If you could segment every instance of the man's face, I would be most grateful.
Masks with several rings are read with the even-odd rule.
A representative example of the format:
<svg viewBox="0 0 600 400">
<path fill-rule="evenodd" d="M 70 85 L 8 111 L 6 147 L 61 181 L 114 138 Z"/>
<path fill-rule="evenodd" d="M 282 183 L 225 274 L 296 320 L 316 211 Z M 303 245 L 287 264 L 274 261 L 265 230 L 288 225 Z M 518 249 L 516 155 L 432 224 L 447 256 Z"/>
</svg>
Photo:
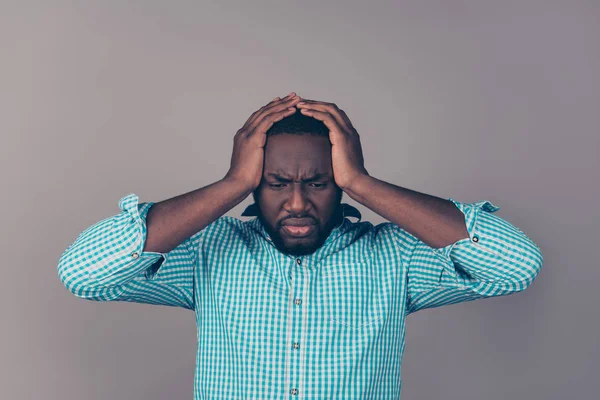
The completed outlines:
<svg viewBox="0 0 600 400">
<path fill-rule="evenodd" d="M 332 170 L 331 149 L 329 138 L 309 135 L 280 134 L 268 137 L 266 142 L 262 181 L 253 194 L 253 196 L 259 210 L 258 217 L 273 240 L 276 247 L 282 252 L 296 256 L 311 254 L 319 248 L 328 237 L 332 229 L 342 221 L 340 202 L 343 192 L 335 183 Z M 296 229 L 296 235 L 285 228 L 291 224 L 306 224 L 310 224 L 309 232 L 305 233 L 301 228 Z"/>
</svg>

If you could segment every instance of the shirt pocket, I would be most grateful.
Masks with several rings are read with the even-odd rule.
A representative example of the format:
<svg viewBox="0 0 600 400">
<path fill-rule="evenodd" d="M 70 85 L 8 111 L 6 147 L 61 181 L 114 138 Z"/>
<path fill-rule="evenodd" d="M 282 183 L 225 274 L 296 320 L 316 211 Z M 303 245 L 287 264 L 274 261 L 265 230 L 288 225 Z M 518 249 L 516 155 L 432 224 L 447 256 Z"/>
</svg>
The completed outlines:
<svg viewBox="0 0 600 400">
<path fill-rule="evenodd" d="M 352 329 L 360 329 L 368 327 L 380 321 L 383 317 L 382 306 L 382 288 L 380 276 L 371 273 L 359 265 L 337 271 L 325 272 L 319 276 L 316 285 L 316 303 L 326 320 L 332 323 Z"/>
</svg>

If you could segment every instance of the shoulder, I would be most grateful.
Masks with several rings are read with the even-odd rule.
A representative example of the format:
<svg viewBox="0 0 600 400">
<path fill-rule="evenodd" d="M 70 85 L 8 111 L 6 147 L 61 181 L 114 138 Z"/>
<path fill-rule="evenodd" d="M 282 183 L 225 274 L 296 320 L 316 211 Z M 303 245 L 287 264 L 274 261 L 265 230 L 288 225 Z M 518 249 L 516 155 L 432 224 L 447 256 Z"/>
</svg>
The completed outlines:
<svg viewBox="0 0 600 400">
<path fill-rule="evenodd" d="M 244 228 L 244 222 L 234 217 L 223 215 L 218 218 L 205 227 L 203 230 L 207 236 L 222 234 L 230 234 L 230 233 Z"/>
<path fill-rule="evenodd" d="M 237 218 L 225 215 L 223 215 L 205 227 L 201 232 L 202 235 L 205 242 L 213 242 L 213 244 L 219 243 L 220 244 L 231 242 L 232 240 L 236 241 L 251 236 L 253 231 L 248 221 L 243 221 Z"/>
<path fill-rule="evenodd" d="M 364 245 L 367 250 L 372 251 L 379 247 L 388 247 L 400 242 L 410 241 L 409 234 L 397 225 L 390 222 L 385 222 L 374 224 L 369 221 L 350 222 L 349 220 L 345 223 L 344 234 L 350 244 L 359 245 Z"/>
<path fill-rule="evenodd" d="M 398 225 L 389 221 L 385 221 L 374 225 L 370 223 L 369 230 L 373 238 L 373 240 L 379 243 L 383 243 L 404 246 L 409 246 L 419 239 Z"/>
</svg>

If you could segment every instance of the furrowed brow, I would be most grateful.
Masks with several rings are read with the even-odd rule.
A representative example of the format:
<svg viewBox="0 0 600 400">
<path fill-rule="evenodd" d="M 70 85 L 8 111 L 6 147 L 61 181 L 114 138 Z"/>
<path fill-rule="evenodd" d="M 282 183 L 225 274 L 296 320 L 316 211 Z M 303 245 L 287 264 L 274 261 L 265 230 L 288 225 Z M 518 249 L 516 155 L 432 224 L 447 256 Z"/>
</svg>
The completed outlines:
<svg viewBox="0 0 600 400">
<path fill-rule="evenodd" d="M 324 173 L 317 173 L 310 177 L 302 180 L 304 182 L 312 182 L 320 180 L 324 178 L 328 178 L 328 174 Z M 285 183 L 293 182 L 293 179 L 290 179 L 281 175 L 274 173 L 267 173 L 267 176 L 271 177 L 281 182 L 287 182 Z"/>
</svg>

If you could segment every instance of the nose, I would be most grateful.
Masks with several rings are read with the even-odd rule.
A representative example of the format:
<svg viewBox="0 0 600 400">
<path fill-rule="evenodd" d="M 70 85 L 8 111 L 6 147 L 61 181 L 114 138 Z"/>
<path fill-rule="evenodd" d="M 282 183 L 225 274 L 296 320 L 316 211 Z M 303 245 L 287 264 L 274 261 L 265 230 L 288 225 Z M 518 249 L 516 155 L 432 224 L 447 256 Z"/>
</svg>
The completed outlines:
<svg viewBox="0 0 600 400">
<path fill-rule="evenodd" d="M 287 211 L 295 215 L 301 215 L 308 211 L 307 210 L 309 203 L 306 197 L 303 189 L 301 184 L 295 182 L 290 183 L 292 188 L 290 196 L 287 202 Z"/>
</svg>

